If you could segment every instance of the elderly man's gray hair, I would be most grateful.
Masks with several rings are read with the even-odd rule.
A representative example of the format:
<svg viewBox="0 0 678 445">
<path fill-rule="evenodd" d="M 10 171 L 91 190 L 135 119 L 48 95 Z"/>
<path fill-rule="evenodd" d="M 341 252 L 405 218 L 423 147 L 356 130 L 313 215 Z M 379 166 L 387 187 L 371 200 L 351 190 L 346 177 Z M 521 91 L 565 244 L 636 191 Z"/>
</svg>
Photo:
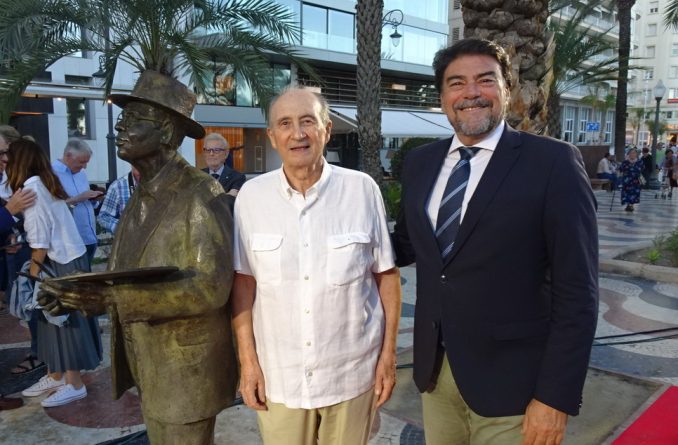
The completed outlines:
<svg viewBox="0 0 678 445">
<path fill-rule="evenodd" d="M 227 149 L 229 149 L 229 145 L 227 140 L 219 133 L 208 133 L 203 140 L 204 145 L 205 144 L 210 141 L 218 141 L 221 145 L 222 143 L 222 148 Z"/>
<path fill-rule="evenodd" d="M 67 143 L 64 149 L 64 155 L 67 153 L 71 153 L 77 155 L 83 154 L 87 154 L 91 156 L 93 152 L 89 145 L 83 140 L 78 138 L 70 138 Z"/>
</svg>

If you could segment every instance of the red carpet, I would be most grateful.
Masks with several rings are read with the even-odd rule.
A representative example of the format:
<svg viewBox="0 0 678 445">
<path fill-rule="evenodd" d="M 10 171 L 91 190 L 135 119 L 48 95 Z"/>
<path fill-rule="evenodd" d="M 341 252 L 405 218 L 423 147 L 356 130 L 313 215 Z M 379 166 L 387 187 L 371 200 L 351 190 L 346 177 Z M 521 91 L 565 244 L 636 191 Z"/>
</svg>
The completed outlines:
<svg viewBox="0 0 678 445">
<path fill-rule="evenodd" d="M 626 429 L 620 437 L 614 441 L 612 445 L 678 445 L 678 387 L 672 386 L 665 391 L 630 427 Z"/>
</svg>

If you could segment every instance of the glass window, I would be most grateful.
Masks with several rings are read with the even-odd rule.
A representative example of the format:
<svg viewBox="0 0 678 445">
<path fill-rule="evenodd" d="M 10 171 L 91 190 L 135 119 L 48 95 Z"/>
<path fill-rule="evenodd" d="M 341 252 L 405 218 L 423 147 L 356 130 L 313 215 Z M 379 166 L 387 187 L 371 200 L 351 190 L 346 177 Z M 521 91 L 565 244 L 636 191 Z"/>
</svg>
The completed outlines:
<svg viewBox="0 0 678 445">
<path fill-rule="evenodd" d="M 327 11 L 326 9 L 315 6 L 304 4 L 302 8 L 303 45 L 316 48 L 327 49 L 328 42 L 327 39 Z"/>
<path fill-rule="evenodd" d="M 240 73 L 236 73 L 235 80 L 236 78 L 236 106 L 249 106 L 251 107 L 258 106 L 258 101 L 248 82 L 242 76 Z"/>
<path fill-rule="evenodd" d="M 300 14 L 300 2 L 297 0 L 276 0 L 276 3 L 282 4 L 282 5 L 286 6 L 289 11 L 294 14 L 294 20 L 299 23 L 301 23 Z M 300 42 L 296 40 L 295 44 L 299 44 Z"/>
<path fill-rule="evenodd" d="M 89 138 L 89 127 L 88 116 L 89 104 L 85 99 L 75 98 L 66 98 L 67 118 L 67 128 L 69 137 Z"/>
<path fill-rule="evenodd" d="M 434 56 L 436 52 L 447 44 L 447 35 L 408 26 L 399 26 L 398 31 L 402 36 L 398 47 L 394 46 L 391 41 L 390 35 L 393 31 L 391 27 L 385 27 L 382 32 L 382 58 L 392 60 L 425 65 L 431 65 Z"/>
<path fill-rule="evenodd" d="M 644 71 L 644 79 L 648 80 L 653 79 L 654 75 L 654 69 L 650 68 Z"/>
<path fill-rule="evenodd" d="M 678 43 L 672 43 L 671 52 L 671 56 L 678 56 Z"/>
<path fill-rule="evenodd" d="M 580 117 L 578 130 L 577 141 L 578 143 L 582 143 L 586 142 L 587 130 L 587 124 L 589 120 L 590 112 L 591 110 L 587 108 L 580 110 Z"/>
<path fill-rule="evenodd" d="M 384 14 L 393 9 L 399 9 L 403 11 L 405 15 L 411 16 L 432 21 L 437 23 L 448 24 L 448 0 L 429 0 L 423 1 L 401 0 L 384 0 Z"/>
<path fill-rule="evenodd" d="M 289 65 L 283 65 L 275 64 L 273 67 L 273 76 L 274 88 L 275 92 L 279 92 L 288 85 L 290 84 L 291 80 L 291 71 Z"/>
<path fill-rule="evenodd" d="M 669 69 L 669 78 L 678 78 L 678 66 L 671 66 Z"/>
<path fill-rule="evenodd" d="M 666 119 L 672 119 L 673 117 L 673 113 L 672 111 L 668 111 L 665 113 Z"/>
<path fill-rule="evenodd" d="M 646 47 L 645 56 L 648 58 L 654 58 L 655 56 L 655 48 L 657 48 L 653 45 L 654 46 L 648 46 Z"/>
<path fill-rule="evenodd" d="M 650 14 L 653 14 L 658 13 L 659 7 L 659 2 L 657 1 L 652 1 L 650 2 L 649 3 L 649 10 Z"/>
<path fill-rule="evenodd" d="M 605 125 L 604 139 L 604 143 L 610 143 L 612 134 L 614 116 L 614 112 L 608 110 Z"/>
<path fill-rule="evenodd" d="M 329 26 L 330 45 L 328 49 L 341 52 L 354 53 L 354 31 L 355 27 L 354 22 L 354 15 L 347 13 L 333 10 L 329 10 L 329 18 L 328 22 Z"/>
<path fill-rule="evenodd" d="M 647 30 L 646 35 L 649 36 L 656 36 L 657 32 L 657 24 L 655 23 L 651 24 L 648 24 L 647 26 Z"/>
<path fill-rule="evenodd" d="M 565 113 L 565 121 L 563 139 L 568 142 L 572 142 L 573 140 L 574 121 L 575 113 L 575 108 L 567 105 Z"/>
</svg>

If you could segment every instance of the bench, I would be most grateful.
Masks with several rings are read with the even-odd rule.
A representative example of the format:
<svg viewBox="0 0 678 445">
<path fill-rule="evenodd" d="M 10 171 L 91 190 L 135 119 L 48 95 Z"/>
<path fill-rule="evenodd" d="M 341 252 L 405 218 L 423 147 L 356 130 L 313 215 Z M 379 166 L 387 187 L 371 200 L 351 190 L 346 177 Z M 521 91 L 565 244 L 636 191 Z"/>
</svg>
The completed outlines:
<svg viewBox="0 0 678 445">
<path fill-rule="evenodd" d="M 610 182 L 612 182 L 608 179 L 590 178 L 590 183 L 593 190 L 600 190 L 602 189 L 610 191 Z"/>
</svg>

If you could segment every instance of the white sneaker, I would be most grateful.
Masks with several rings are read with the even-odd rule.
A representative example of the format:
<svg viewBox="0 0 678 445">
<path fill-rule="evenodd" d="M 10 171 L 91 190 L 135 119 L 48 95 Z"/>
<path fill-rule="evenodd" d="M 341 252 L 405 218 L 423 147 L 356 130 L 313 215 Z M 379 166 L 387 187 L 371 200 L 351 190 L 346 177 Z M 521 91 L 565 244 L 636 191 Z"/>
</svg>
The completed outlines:
<svg viewBox="0 0 678 445">
<path fill-rule="evenodd" d="M 22 396 L 27 397 L 33 397 L 41 395 L 49 391 L 60 387 L 64 385 L 64 379 L 58 380 L 58 381 L 52 378 L 48 375 L 45 375 L 37 382 L 28 388 L 22 391 Z"/>
<path fill-rule="evenodd" d="M 79 389 L 75 389 L 72 384 L 66 384 L 53 394 L 42 401 L 41 404 L 44 407 L 54 407 L 64 405 L 87 396 L 87 391 L 84 385 Z"/>
</svg>

